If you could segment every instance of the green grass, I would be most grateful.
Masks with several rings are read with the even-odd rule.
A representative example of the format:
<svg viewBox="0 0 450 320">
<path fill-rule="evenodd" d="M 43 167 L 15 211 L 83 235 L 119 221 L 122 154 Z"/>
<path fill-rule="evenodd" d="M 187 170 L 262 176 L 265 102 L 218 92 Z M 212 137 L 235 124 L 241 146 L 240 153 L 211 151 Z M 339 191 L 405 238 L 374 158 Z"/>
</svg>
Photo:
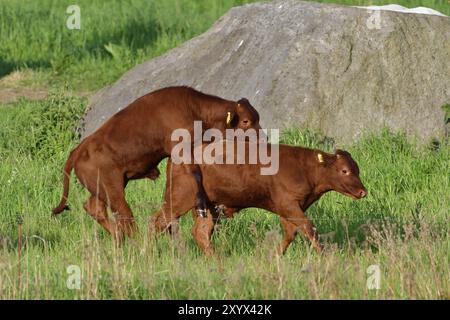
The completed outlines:
<svg viewBox="0 0 450 320">
<path fill-rule="evenodd" d="M 254 1 L 248 0 L 173 0 L 155 1 L 138 0 L 116 1 L 96 1 L 80 0 L 76 1 L 81 10 L 81 30 L 70 30 L 66 28 L 66 8 L 73 3 L 69 1 L 43 0 L 39 1 L 27 0 L 16 1 L 0 0 L 0 78 L 16 70 L 34 70 L 33 76 L 24 81 L 23 85 L 37 84 L 41 87 L 62 87 L 67 84 L 76 91 L 94 91 L 115 81 L 126 71 L 137 64 L 159 55 L 208 29 L 217 19 L 232 7 Z M 395 2 L 408 7 L 428 6 L 450 16 L 450 6 L 446 0 L 399 0 Z M 327 0 L 319 2 L 330 2 L 353 5 L 385 4 L 390 1 L 370 1 Z"/>
<path fill-rule="evenodd" d="M 299 236 L 285 256 L 279 257 L 274 251 L 280 239 L 281 230 L 276 216 L 262 210 L 248 209 L 234 218 L 222 221 L 214 237 L 216 257 L 207 259 L 200 253 L 190 234 L 192 220 L 189 214 L 181 219 L 181 238 L 175 241 L 164 235 L 154 241 L 148 240 L 145 233 L 148 220 L 161 204 L 164 185 L 164 174 L 157 181 L 143 180 L 130 183 L 127 189 L 127 197 L 137 219 L 140 235 L 120 249 L 115 248 L 110 237 L 81 207 L 88 195 L 72 177 L 70 199 L 71 209 L 54 219 L 49 212 L 59 201 L 62 190 L 62 168 L 69 151 L 78 142 L 73 130 L 86 104 L 85 100 L 68 96 L 63 93 L 53 93 L 47 100 L 36 102 L 22 100 L 14 104 L 0 106 L 0 182 L 2 186 L 0 236 L 0 299 L 22 298 L 27 299 L 117 298 L 156 299 L 195 298 L 199 299 L 274 298 L 302 299 L 321 298 L 432 298 L 449 299 L 449 231 L 450 157 L 448 145 L 442 144 L 438 150 L 418 146 L 402 134 L 385 131 L 376 135 L 368 135 L 359 142 L 348 146 L 335 146 L 332 141 L 314 133 L 289 130 L 283 136 L 283 142 L 331 150 L 336 147 L 346 147 L 360 165 L 362 179 L 369 191 L 367 199 L 355 201 L 336 193 L 328 193 L 306 213 L 313 219 L 327 246 L 327 253 L 320 257 L 310 249 L 308 241 Z M 71 290 L 66 287 L 67 269 L 71 265 L 78 265 L 82 272 L 81 290 Z M 381 270 L 381 290 L 368 290 L 366 268 L 373 264 L 379 265 Z M 18 277 L 18 213 L 23 216 L 22 239 L 21 278 Z"/>
<path fill-rule="evenodd" d="M 146 60 L 159 55 L 208 29 L 216 19 L 233 6 L 245 3 L 245 0 L 221 0 L 212 2 L 207 0 L 190 1 L 182 0 L 149 1 L 139 0 L 117 1 L 95 1 L 81 0 L 76 2 L 81 12 L 81 30 L 70 30 L 66 28 L 66 8 L 74 2 L 49 0 L 37 1 L 30 0 L 22 1 L 9 1 L 0 0 L 0 77 L 14 70 L 30 68 L 34 70 L 44 71 L 45 75 L 38 77 L 37 81 L 47 81 L 50 86 L 67 84 L 78 90 L 94 90 L 112 82 L 133 66 Z"/>
</svg>

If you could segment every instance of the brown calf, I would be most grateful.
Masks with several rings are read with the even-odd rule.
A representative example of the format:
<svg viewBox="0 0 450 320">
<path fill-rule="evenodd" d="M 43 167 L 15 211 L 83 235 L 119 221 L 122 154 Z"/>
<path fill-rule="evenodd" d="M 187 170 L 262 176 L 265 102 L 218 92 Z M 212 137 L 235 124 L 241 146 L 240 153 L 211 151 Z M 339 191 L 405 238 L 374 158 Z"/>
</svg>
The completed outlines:
<svg viewBox="0 0 450 320">
<path fill-rule="evenodd" d="M 334 154 L 330 154 L 316 150 L 284 145 L 279 145 L 279 171 L 273 175 L 260 175 L 261 164 L 200 164 L 203 187 L 207 197 L 209 210 L 206 218 L 202 218 L 197 211 L 193 210 L 195 221 L 192 233 L 197 243 L 205 253 L 212 253 L 210 239 L 219 213 L 215 210 L 219 206 L 226 206 L 225 212 L 226 216 L 232 216 L 234 212 L 247 207 L 254 207 L 269 210 L 279 215 L 284 232 L 284 237 L 279 249 L 283 253 L 295 237 L 298 230 L 302 231 L 311 241 L 316 250 L 320 252 L 322 248 L 314 224 L 305 216 L 305 211 L 326 192 L 333 190 L 356 199 L 365 197 L 367 192 L 359 177 L 359 167 L 348 152 L 339 150 Z M 194 207 L 197 195 L 197 186 L 190 173 L 192 165 L 181 164 L 176 165 L 169 161 L 167 171 L 168 177 L 165 196 L 166 201 L 161 209 L 155 214 L 151 227 L 159 231 L 165 230 L 182 215 Z M 245 143 L 246 152 L 248 155 L 249 143 Z"/>
<path fill-rule="evenodd" d="M 237 102 L 225 100 L 218 97 L 205 94 L 188 87 L 169 87 L 148 94 L 136 100 L 127 107 L 113 116 L 96 131 L 82 141 L 70 154 L 64 168 L 64 187 L 62 199 L 59 205 L 53 210 L 53 214 L 57 214 L 65 210 L 68 193 L 70 172 L 73 168 L 79 180 L 90 192 L 91 196 L 84 206 L 87 212 L 118 240 L 122 240 L 123 234 L 131 235 L 135 229 L 134 219 L 130 208 L 125 199 L 124 189 L 129 180 L 144 178 L 156 179 L 159 175 L 157 166 L 162 159 L 170 156 L 172 148 L 177 142 L 171 141 L 171 135 L 174 129 L 185 128 L 193 135 L 194 121 L 202 121 L 203 130 L 214 128 L 224 131 L 228 128 L 260 129 L 258 113 L 245 98 Z M 116 222 L 110 221 L 107 214 L 107 205 L 117 214 Z"/>
</svg>

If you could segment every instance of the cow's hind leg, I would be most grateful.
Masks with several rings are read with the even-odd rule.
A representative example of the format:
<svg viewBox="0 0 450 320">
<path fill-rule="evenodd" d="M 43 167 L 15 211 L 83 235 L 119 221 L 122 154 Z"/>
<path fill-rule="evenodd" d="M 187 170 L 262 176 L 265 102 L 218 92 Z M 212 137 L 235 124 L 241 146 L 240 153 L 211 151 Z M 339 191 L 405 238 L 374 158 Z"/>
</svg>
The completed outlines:
<svg viewBox="0 0 450 320">
<path fill-rule="evenodd" d="M 202 216 L 194 207 L 193 214 L 195 221 L 194 225 L 192 229 L 192 234 L 197 244 L 203 252 L 207 255 L 212 255 L 213 251 L 211 240 L 215 225 L 218 219 L 218 216 L 212 208 L 207 209 L 206 216 Z"/>
<path fill-rule="evenodd" d="M 106 194 L 108 201 L 109 206 L 114 214 L 118 231 L 128 236 L 133 236 L 137 231 L 137 227 L 133 216 L 132 211 L 125 199 L 125 194 L 123 184 L 115 184 L 113 185 L 108 185 L 105 189 Z"/>
<path fill-rule="evenodd" d="M 179 212 L 171 212 L 167 207 L 163 205 L 163 208 L 155 213 L 152 217 L 152 221 L 149 227 L 152 229 L 150 234 L 153 234 L 153 232 L 160 233 L 167 231 L 172 234 L 173 230 L 173 226 L 177 223 L 178 217 L 183 213 Z"/>
<path fill-rule="evenodd" d="M 154 232 L 159 233 L 167 231 L 173 235 L 177 233 L 177 227 L 178 219 L 192 208 L 190 207 L 195 199 L 189 199 L 193 197 L 187 194 L 185 196 L 181 195 L 170 201 L 165 201 L 163 205 L 160 210 L 153 214 L 149 228 L 150 235 L 154 233 Z"/>
<path fill-rule="evenodd" d="M 109 219 L 107 212 L 106 203 L 98 198 L 97 196 L 92 195 L 84 204 L 85 210 L 105 229 L 115 238 L 117 239 L 117 230 L 116 225 L 113 221 Z"/>
<path fill-rule="evenodd" d="M 149 235 L 166 231 L 173 233 L 177 230 L 173 230 L 176 225 L 178 218 L 190 210 L 194 206 L 200 210 L 200 213 L 204 211 L 206 199 L 204 196 L 198 196 L 198 184 L 195 177 L 192 173 L 192 167 L 187 165 L 179 166 L 173 166 L 171 161 L 169 160 L 167 165 L 166 176 L 166 187 L 164 199 L 164 202 L 160 210 L 153 215 L 149 227 Z"/>
<path fill-rule="evenodd" d="M 125 194 L 124 190 L 126 182 L 122 173 L 117 170 L 99 170 L 95 168 L 91 170 L 78 171 L 77 174 L 82 182 L 95 198 L 96 197 L 111 208 L 116 220 L 115 224 L 109 224 L 110 228 L 115 227 L 112 233 L 120 242 L 123 238 L 123 235 L 132 236 L 136 230 L 136 227 L 133 215 L 131 210 L 125 199 Z"/>
</svg>

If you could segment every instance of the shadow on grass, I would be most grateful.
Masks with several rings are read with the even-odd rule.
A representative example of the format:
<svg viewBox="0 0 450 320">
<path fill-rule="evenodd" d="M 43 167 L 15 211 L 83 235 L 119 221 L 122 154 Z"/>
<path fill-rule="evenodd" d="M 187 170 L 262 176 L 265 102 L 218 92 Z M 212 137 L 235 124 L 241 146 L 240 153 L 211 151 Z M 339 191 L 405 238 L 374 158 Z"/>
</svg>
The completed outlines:
<svg viewBox="0 0 450 320">
<path fill-rule="evenodd" d="M 420 239 L 420 233 L 427 229 L 437 237 L 444 237 L 449 228 L 441 218 L 435 220 L 427 218 L 422 214 L 412 213 L 406 217 L 392 216 L 379 216 L 375 215 L 363 216 L 359 219 L 340 219 L 324 222 L 316 222 L 321 242 L 338 250 L 350 251 L 363 250 L 370 250 L 375 253 L 380 249 L 374 241 L 374 237 L 402 241 L 406 238 L 411 239 Z M 228 256 L 234 254 L 247 254 L 256 250 L 269 241 L 275 248 L 282 239 L 282 229 L 277 215 L 262 216 L 258 218 L 253 213 L 245 217 L 238 217 L 221 219 L 213 236 L 213 246 L 222 254 Z M 288 250 L 297 249 L 304 250 L 310 246 L 310 242 L 300 231 L 296 238 L 291 244 Z M 190 246 L 195 246 L 195 243 L 186 231 L 185 236 Z"/>
<path fill-rule="evenodd" d="M 33 61 L 7 61 L 9 60 L 0 59 L 0 78 L 1 78 L 7 75 L 16 70 L 23 68 L 36 69 L 34 70 L 52 67 L 50 61 L 39 60 Z"/>
<path fill-rule="evenodd" d="M 129 53 L 128 59 L 133 59 L 138 50 L 152 47 L 156 41 L 160 32 L 160 28 L 155 21 L 142 21 L 130 20 L 124 27 L 119 30 L 92 36 L 82 34 L 78 36 L 74 36 L 68 31 L 63 33 L 63 38 L 61 46 L 55 53 L 49 52 L 43 56 L 47 58 L 35 60 L 10 60 L 10 57 L 2 57 L 0 60 L 0 78 L 18 69 L 25 68 L 36 70 L 39 69 L 50 69 L 58 72 L 62 72 L 70 66 L 68 65 L 82 63 L 83 58 L 92 57 L 100 57 L 106 59 L 114 58 L 123 60 L 122 54 L 116 56 L 104 47 L 111 43 L 120 47 Z"/>
</svg>

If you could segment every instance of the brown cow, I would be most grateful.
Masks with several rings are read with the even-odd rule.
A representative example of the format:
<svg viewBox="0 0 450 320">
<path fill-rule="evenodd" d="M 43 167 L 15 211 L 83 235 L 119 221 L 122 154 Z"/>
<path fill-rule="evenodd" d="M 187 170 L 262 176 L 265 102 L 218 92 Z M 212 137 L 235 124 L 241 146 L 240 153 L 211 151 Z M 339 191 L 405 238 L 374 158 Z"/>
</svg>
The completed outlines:
<svg viewBox="0 0 450 320">
<path fill-rule="evenodd" d="M 130 236 L 136 229 L 131 209 L 125 199 L 124 189 L 129 180 L 144 178 L 156 179 L 159 174 L 157 167 L 161 160 L 171 155 L 172 148 L 177 142 L 171 141 L 171 134 L 175 129 L 186 128 L 193 135 L 194 121 L 202 121 L 203 130 L 215 127 L 223 132 L 229 128 L 260 129 L 258 112 L 251 106 L 247 99 L 242 99 L 236 102 L 205 94 L 188 87 L 170 87 L 155 91 L 139 98 L 124 109 L 113 116 L 96 131 L 82 141 L 70 154 L 64 168 L 64 187 L 62 199 L 59 205 L 53 210 L 53 214 L 57 214 L 65 210 L 68 193 L 70 172 L 73 168 L 79 180 L 90 192 L 91 196 L 84 206 L 87 212 L 118 240 L 122 239 L 124 233 Z M 117 214 L 116 222 L 110 221 L 107 214 L 107 205 Z"/>
<path fill-rule="evenodd" d="M 356 199 L 365 197 L 367 192 L 359 177 L 359 167 L 347 151 L 337 150 L 334 155 L 317 150 L 285 145 L 279 145 L 279 171 L 273 175 L 260 175 L 261 164 L 200 164 L 203 187 L 208 199 L 208 213 L 206 218 L 202 218 L 197 211 L 193 210 L 195 222 L 192 232 L 197 243 L 206 254 L 212 252 L 210 239 L 218 216 L 217 207 L 225 205 L 225 215 L 230 216 L 241 209 L 251 207 L 266 209 L 279 215 L 284 232 L 284 237 L 279 249 L 283 253 L 295 237 L 298 230 L 302 231 L 311 241 L 315 249 L 320 252 L 322 248 L 314 224 L 305 216 L 305 211 L 326 192 L 333 190 Z M 171 176 L 171 180 L 167 180 L 165 197 L 166 201 L 161 209 L 153 218 L 150 227 L 160 231 L 167 229 L 181 216 L 192 208 L 197 200 L 196 184 L 189 172 L 192 166 L 185 164 L 174 164 L 169 160 L 167 171 Z M 250 143 L 245 143 L 247 158 Z"/>
</svg>

